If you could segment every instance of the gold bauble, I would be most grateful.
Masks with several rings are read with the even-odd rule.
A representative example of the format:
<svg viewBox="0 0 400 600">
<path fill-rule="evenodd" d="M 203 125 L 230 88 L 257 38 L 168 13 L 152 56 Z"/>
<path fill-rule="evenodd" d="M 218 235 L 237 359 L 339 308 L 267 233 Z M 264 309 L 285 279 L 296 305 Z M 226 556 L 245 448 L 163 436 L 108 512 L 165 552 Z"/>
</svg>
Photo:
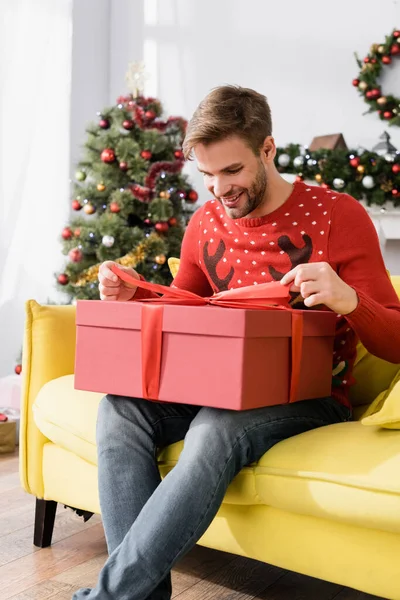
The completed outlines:
<svg viewBox="0 0 400 600">
<path fill-rule="evenodd" d="M 103 192 L 106 188 L 107 187 L 103 184 L 105 183 L 99 183 L 97 186 L 97 190 L 101 192 Z"/>
<path fill-rule="evenodd" d="M 361 81 L 358 86 L 360 90 L 364 91 L 368 88 L 368 84 L 364 81 Z"/>
<path fill-rule="evenodd" d="M 377 103 L 381 106 L 385 105 L 387 102 L 387 98 L 383 96 L 377 99 Z"/>
<path fill-rule="evenodd" d="M 370 49 L 371 53 L 377 53 L 375 52 L 379 51 L 379 45 L 377 43 L 373 43 L 375 44 L 372 44 Z"/>
<path fill-rule="evenodd" d="M 90 215 L 94 213 L 96 209 L 95 208 L 92 204 L 88 203 L 86 205 L 85 203 L 84 209 L 83 209 L 86 214 Z"/>
<path fill-rule="evenodd" d="M 159 197 L 165 199 L 169 199 L 170 197 L 170 196 L 169 192 L 165 191 L 161 191 L 163 192 L 160 192 Z"/>
<path fill-rule="evenodd" d="M 366 168 L 362 165 L 360 165 L 357 167 L 357 171 L 360 173 L 364 173 L 365 169 Z"/>
<path fill-rule="evenodd" d="M 317 174 L 316 176 L 315 174 L 315 179 L 319 184 L 322 180 L 322 176 L 321 174 Z"/>
<path fill-rule="evenodd" d="M 385 52 L 385 47 L 383 45 L 379 45 L 378 47 L 378 51 L 380 54 L 384 54 Z"/>
<path fill-rule="evenodd" d="M 161 265 L 165 264 L 166 260 L 167 260 L 165 255 L 161 254 L 154 257 L 156 258 L 154 259 L 157 264 Z"/>
</svg>

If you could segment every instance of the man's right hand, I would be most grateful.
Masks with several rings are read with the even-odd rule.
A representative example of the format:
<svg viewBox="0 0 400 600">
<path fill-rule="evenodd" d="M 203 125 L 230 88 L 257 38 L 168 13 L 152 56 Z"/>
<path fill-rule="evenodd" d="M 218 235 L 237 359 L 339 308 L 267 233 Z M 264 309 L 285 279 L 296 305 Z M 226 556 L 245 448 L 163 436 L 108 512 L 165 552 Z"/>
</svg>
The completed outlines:
<svg viewBox="0 0 400 600">
<path fill-rule="evenodd" d="M 129 284 L 121 280 L 111 269 L 112 266 L 118 264 L 112 261 L 105 261 L 100 265 L 98 277 L 99 281 L 100 300 L 117 301 L 128 301 L 132 299 L 138 287 Z M 119 268 L 139 280 L 140 280 L 139 274 L 134 269 L 118 265 Z"/>
</svg>

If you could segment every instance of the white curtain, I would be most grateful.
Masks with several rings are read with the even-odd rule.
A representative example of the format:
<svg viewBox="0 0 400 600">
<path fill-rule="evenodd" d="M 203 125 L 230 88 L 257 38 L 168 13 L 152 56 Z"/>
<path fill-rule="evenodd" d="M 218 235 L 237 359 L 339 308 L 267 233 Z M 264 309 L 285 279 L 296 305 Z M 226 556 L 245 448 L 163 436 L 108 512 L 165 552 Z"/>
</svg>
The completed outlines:
<svg viewBox="0 0 400 600">
<path fill-rule="evenodd" d="M 61 298 L 56 292 L 54 275 L 63 265 L 59 236 L 69 214 L 70 105 L 72 38 L 72 0 L 1 0 L 0 5 L 0 376 L 9 374 L 12 370 L 22 346 L 24 319 L 24 303 L 29 297 L 43 303 Z"/>
</svg>

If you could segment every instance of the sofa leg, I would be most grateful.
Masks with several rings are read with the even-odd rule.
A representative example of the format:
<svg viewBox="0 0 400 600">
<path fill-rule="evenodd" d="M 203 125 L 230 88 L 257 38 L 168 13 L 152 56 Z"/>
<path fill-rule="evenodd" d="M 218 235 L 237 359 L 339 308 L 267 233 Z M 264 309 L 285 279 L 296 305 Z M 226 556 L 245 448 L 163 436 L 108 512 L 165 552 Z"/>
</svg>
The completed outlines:
<svg viewBox="0 0 400 600">
<path fill-rule="evenodd" d="M 36 501 L 35 517 L 34 536 L 34 545 L 38 547 L 43 548 L 50 546 L 52 538 L 57 506 L 57 502 L 37 498 Z"/>
</svg>

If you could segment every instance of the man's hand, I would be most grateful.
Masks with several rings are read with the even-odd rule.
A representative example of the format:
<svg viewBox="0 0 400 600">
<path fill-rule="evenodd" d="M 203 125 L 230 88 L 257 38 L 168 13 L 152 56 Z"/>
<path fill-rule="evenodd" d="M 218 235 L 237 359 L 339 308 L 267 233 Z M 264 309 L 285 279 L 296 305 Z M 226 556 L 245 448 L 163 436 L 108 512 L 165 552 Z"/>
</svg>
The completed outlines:
<svg viewBox="0 0 400 600">
<path fill-rule="evenodd" d="M 329 264 L 324 262 L 318 263 L 309 263 L 299 265 L 286 274 L 282 279 L 280 283 L 283 285 L 293 283 L 289 291 L 299 292 L 304 299 L 304 304 L 308 307 L 314 307 L 321 304 L 325 305 L 338 314 L 344 315 L 349 314 L 357 308 L 359 300 L 356 291 L 342 280 L 335 272 Z"/>
<path fill-rule="evenodd" d="M 110 261 L 106 261 L 100 265 L 98 277 L 99 281 L 100 300 L 117 301 L 127 301 L 132 299 L 137 289 L 129 284 L 121 280 L 110 268 L 117 263 Z M 120 269 L 128 273 L 139 280 L 140 278 L 138 274 L 134 269 L 117 265 Z"/>
</svg>

